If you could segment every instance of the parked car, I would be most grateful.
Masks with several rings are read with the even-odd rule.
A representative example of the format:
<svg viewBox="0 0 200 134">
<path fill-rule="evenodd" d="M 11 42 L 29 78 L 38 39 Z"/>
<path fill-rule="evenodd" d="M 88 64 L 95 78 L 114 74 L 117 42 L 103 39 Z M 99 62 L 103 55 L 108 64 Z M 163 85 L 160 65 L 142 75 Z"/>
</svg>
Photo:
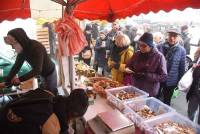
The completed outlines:
<svg viewBox="0 0 200 134">
<path fill-rule="evenodd" d="M 10 59 L 10 58 L 6 56 L 1 53 L 0 54 L 0 82 L 3 82 L 4 81 L 4 77 L 6 77 L 9 73 L 11 69 L 15 62 L 15 59 Z M 19 72 L 18 71 L 18 76 L 21 76 L 25 74 L 31 70 L 31 67 L 26 61 L 22 66 Z"/>
</svg>

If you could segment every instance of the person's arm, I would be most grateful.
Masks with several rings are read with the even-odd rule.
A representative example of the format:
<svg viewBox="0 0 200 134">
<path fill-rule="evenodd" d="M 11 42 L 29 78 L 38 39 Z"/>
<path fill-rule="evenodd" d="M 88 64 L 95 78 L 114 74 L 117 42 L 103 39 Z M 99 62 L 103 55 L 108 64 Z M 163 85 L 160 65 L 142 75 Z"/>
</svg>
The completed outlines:
<svg viewBox="0 0 200 134">
<path fill-rule="evenodd" d="M 12 78 L 17 74 L 24 62 L 25 61 L 24 56 L 23 54 L 18 54 L 15 62 L 12 68 L 11 69 L 11 70 L 8 75 L 5 79 L 5 83 L 6 85 L 10 85 Z"/>
<path fill-rule="evenodd" d="M 103 45 L 99 43 L 103 43 L 98 40 L 96 43 L 95 47 L 95 51 L 102 50 L 100 49 L 105 49 L 106 47 L 107 46 L 103 47 L 101 46 Z"/>
<path fill-rule="evenodd" d="M 111 64 L 112 62 L 111 58 L 108 58 L 108 62 L 107 63 L 109 68 L 111 68 Z"/>
<path fill-rule="evenodd" d="M 137 58 L 137 54 L 136 54 L 132 55 L 132 56 L 127 62 L 125 68 L 127 68 L 132 69 L 133 67 L 133 61 L 134 63 L 136 56 Z"/>
<path fill-rule="evenodd" d="M 185 72 L 185 67 L 186 57 L 186 53 L 185 49 L 182 49 L 181 53 L 181 57 L 179 67 L 179 81 L 184 74 Z"/>
<path fill-rule="evenodd" d="M 167 78 L 167 67 L 165 57 L 162 55 L 159 60 L 158 63 L 159 61 L 160 65 L 158 69 L 157 68 L 157 72 L 153 73 L 148 73 L 147 72 L 146 77 L 148 81 L 157 82 L 164 82 Z"/>
<path fill-rule="evenodd" d="M 119 65 L 119 69 L 121 72 L 125 72 L 126 65 L 133 56 L 133 51 L 128 51 L 125 55 L 124 59 L 124 63 L 120 64 Z"/>
<path fill-rule="evenodd" d="M 97 39 L 94 49 L 95 51 L 99 49 L 100 47 L 99 39 L 98 41 Z"/>
<path fill-rule="evenodd" d="M 35 55 L 31 58 L 34 58 L 32 59 L 32 63 L 31 67 L 32 65 L 32 70 L 26 74 L 22 76 L 19 77 L 20 82 L 22 82 L 32 78 L 36 76 L 41 74 L 43 65 L 44 57 L 43 51 L 37 51 L 36 53 L 35 51 Z"/>
</svg>

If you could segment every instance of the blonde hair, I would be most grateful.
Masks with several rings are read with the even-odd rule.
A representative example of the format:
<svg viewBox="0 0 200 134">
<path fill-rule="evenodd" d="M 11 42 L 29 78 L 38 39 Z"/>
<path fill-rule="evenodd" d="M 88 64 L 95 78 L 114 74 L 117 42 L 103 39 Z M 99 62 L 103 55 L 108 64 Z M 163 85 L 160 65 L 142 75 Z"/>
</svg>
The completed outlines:
<svg viewBox="0 0 200 134">
<path fill-rule="evenodd" d="M 115 37 L 115 44 L 120 47 L 128 46 L 131 42 L 130 41 L 129 37 L 127 35 L 123 34 L 117 34 Z"/>
</svg>

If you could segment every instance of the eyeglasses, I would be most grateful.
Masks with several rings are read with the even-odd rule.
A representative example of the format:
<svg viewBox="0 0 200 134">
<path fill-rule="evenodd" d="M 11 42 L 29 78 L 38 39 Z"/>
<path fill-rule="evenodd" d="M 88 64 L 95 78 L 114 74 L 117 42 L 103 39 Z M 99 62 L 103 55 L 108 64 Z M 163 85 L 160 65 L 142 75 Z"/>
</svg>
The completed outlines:
<svg viewBox="0 0 200 134">
<path fill-rule="evenodd" d="M 148 47 L 147 46 L 146 44 L 142 42 L 138 42 L 139 47 L 144 48 Z"/>
</svg>

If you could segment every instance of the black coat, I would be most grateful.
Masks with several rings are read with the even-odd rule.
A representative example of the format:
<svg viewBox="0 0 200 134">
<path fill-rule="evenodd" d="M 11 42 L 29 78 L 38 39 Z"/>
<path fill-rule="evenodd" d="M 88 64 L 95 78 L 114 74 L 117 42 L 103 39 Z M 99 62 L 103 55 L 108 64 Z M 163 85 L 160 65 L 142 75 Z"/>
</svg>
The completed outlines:
<svg viewBox="0 0 200 134">
<path fill-rule="evenodd" d="M 189 53 L 190 55 L 190 41 L 192 39 L 188 37 L 188 34 L 182 34 L 183 44 L 186 51 L 187 56 Z"/>
<path fill-rule="evenodd" d="M 107 65 L 107 63 L 106 50 L 109 50 L 108 45 L 109 45 L 107 39 L 102 40 L 102 39 L 99 38 L 96 43 L 94 50 L 95 50 L 95 60 L 97 63 L 99 67 L 105 67 L 103 66 Z M 103 41 L 105 41 L 106 45 L 105 47 L 101 47 Z"/>
<path fill-rule="evenodd" d="M 41 134 L 41 131 L 40 126 L 42 126 L 53 112 L 53 96 L 44 91 L 38 88 L 38 89 L 30 91 L 20 97 L 15 99 L 10 102 L 4 107 L 3 106 L 0 110 L 0 133 L 3 134 Z M 9 109 L 11 109 L 18 117 L 22 118 L 22 120 L 18 122 L 9 121 L 8 117 Z"/>
<path fill-rule="evenodd" d="M 19 42 L 23 49 L 23 52 L 17 55 L 16 61 L 8 75 L 5 81 L 9 84 L 12 78 L 17 74 L 24 62 L 25 61 L 26 61 L 31 65 L 32 69 L 31 71 L 24 75 L 19 77 L 20 81 L 22 82 L 27 80 L 38 75 L 45 77 L 52 73 L 54 71 L 55 67 L 55 65 L 48 56 L 45 48 L 41 43 L 35 40 L 31 40 L 27 35 L 24 30 L 20 28 L 16 28 L 8 32 L 9 35 L 11 35 Z"/>
<path fill-rule="evenodd" d="M 186 96 L 187 102 L 191 97 L 196 96 L 200 99 L 200 67 L 196 67 L 193 72 L 193 81 L 190 89 Z"/>
</svg>

